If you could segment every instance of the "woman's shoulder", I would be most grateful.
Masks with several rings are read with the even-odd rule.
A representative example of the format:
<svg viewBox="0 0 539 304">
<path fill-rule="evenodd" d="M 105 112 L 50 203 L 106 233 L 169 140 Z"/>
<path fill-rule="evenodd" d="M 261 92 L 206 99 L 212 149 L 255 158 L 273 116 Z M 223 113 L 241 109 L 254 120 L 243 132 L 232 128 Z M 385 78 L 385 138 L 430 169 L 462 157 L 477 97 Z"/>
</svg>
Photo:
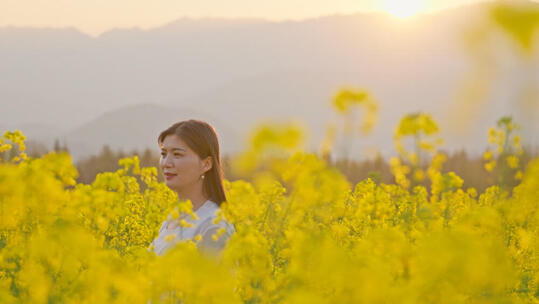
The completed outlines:
<svg viewBox="0 0 539 304">
<path fill-rule="evenodd" d="M 204 220 L 200 225 L 204 227 L 229 227 L 229 226 L 233 228 L 234 226 L 221 214 L 221 210 L 219 209 L 218 209 Z"/>
<path fill-rule="evenodd" d="M 227 232 L 231 233 L 235 232 L 235 228 L 224 216 L 221 209 L 217 208 L 205 219 L 200 223 L 198 233 L 202 234 L 208 230 L 213 229 L 225 228 Z"/>
<path fill-rule="evenodd" d="M 168 217 L 167 219 L 163 221 L 159 229 L 158 233 L 161 233 L 164 229 L 168 223 Z"/>
<path fill-rule="evenodd" d="M 219 215 L 219 212 L 217 212 L 211 216 L 207 219 L 199 226 L 195 235 L 199 235 L 200 239 L 197 245 L 202 251 L 207 252 L 218 253 L 223 249 L 230 238 L 235 232 L 234 225 L 229 222 L 223 217 Z"/>
</svg>

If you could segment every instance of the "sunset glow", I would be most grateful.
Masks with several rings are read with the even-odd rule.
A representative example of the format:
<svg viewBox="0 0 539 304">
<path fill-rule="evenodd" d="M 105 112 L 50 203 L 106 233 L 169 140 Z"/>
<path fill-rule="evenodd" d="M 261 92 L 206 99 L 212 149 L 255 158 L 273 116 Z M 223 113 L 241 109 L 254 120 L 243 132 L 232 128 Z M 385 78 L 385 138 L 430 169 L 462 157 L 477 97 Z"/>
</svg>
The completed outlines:
<svg viewBox="0 0 539 304">
<path fill-rule="evenodd" d="M 403 19 L 409 18 L 414 16 L 426 8 L 424 6 L 424 1 L 420 0 L 384 0 L 382 10 L 396 17 Z"/>
<path fill-rule="evenodd" d="M 299 20 L 337 14 L 351 14 L 362 12 L 382 11 L 392 15 L 396 18 L 407 18 L 412 17 L 419 13 L 436 11 L 457 6 L 486 0 L 356 0 L 330 1 L 290 0 L 258 1 L 240 0 L 218 1 L 213 0 L 193 1 L 161 0 L 148 1 L 142 0 L 85 1 L 0 0 L 0 27 L 12 26 L 21 27 L 51 27 L 55 28 L 74 27 L 83 32 L 93 36 L 97 36 L 106 31 L 116 28 L 130 28 L 137 27 L 143 29 L 155 28 L 185 17 L 196 18 L 225 18 L 229 19 L 248 18 L 259 18 L 273 21 L 294 20 Z"/>
</svg>

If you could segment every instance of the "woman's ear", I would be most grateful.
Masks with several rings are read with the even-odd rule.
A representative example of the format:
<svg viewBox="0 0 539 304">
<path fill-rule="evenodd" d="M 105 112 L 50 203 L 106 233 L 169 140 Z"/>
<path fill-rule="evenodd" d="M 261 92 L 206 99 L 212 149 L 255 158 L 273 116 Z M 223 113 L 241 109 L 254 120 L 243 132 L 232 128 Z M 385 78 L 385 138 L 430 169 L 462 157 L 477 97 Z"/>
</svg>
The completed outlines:
<svg viewBox="0 0 539 304">
<path fill-rule="evenodd" d="M 213 164 L 212 159 L 212 158 L 213 157 L 209 156 L 204 159 L 204 165 L 203 167 L 205 171 L 206 172 L 210 170 L 211 170 Z"/>
</svg>

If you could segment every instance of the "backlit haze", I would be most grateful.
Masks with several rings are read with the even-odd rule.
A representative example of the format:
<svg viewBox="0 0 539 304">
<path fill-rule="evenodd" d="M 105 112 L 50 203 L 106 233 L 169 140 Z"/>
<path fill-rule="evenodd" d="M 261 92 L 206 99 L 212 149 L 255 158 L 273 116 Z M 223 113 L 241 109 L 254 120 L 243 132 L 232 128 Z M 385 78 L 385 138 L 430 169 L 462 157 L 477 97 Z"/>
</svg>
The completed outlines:
<svg viewBox="0 0 539 304">
<path fill-rule="evenodd" d="M 487 131 L 501 116 L 512 115 L 521 126 L 523 143 L 539 146 L 539 90 L 539 48 L 530 47 L 525 57 L 516 40 L 486 21 L 485 13 L 490 4 L 480 0 L 278 0 L 268 1 L 234 0 L 221 1 L 139 0 L 57 0 L 0 0 L 0 131 L 19 129 L 31 140 L 52 146 L 56 139 L 67 144 L 75 160 L 98 153 L 104 145 L 123 150 L 156 148 L 156 134 L 180 119 L 195 118 L 209 121 L 220 133 L 223 152 L 228 153 L 242 152 L 248 132 L 259 123 L 269 120 L 286 121 L 298 120 L 306 124 L 308 147 L 316 151 L 330 123 L 343 121 L 331 107 L 331 100 L 338 89 L 344 87 L 369 91 L 379 103 L 378 121 L 370 135 L 341 140 L 343 146 L 349 148 L 351 157 L 370 157 L 380 152 L 385 156 L 394 155 L 393 131 L 400 118 L 407 114 L 421 111 L 428 112 L 438 121 L 447 150 L 464 149 L 479 155 L 487 144 Z"/>
<path fill-rule="evenodd" d="M 336 0 L 332 1 L 322 0 L 276 0 L 268 1 L 234 0 L 221 1 L 209 0 L 189 1 L 181 0 L 155 0 L 151 1 L 137 0 L 56 0 L 52 1 L 40 0 L 0 0 L 0 27 L 7 26 L 52 27 L 74 27 L 85 33 L 95 36 L 113 28 L 128 28 L 137 27 L 146 29 L 159 26 L 182 17 L 199 18 L 261 18 L 275 21 L 304 19 L 337 14 L 348 14 L 360 12 L 385 12 L 400 18 L 408 18 L 419 13 L 433 12 L 452 7 L 480 2 L 482 0 Z"/>
</svg>

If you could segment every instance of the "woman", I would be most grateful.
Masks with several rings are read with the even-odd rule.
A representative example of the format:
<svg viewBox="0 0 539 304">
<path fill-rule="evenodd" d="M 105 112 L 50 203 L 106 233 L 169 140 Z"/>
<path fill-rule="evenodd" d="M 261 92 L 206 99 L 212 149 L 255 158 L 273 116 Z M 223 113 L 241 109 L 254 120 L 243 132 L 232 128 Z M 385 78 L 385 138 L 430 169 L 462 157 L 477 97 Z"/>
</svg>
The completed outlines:
<svg viewBox="0 0 539 304">
<path fill-rule="evenodd" d="M 223 249 L 228 239 L 235 231 L 234 227 L 223 218 L 219 222 L 215 223 L 220 206 L 226 199 L 222 183 L 222 172 L 217 134 L 211 125 L 205 122 L 191 119 L 174 124 L 159 135 L 158 142 L 161 150 L 160 167 L 164 175 L 166 185 L 177 193 L 180 201 L 190 200 L 193 205 L 193 211 L 199 219 L 194 219 L 189 215 L 182 214 L 179 218 L 173 219 L 170 214 L 162 224 L 157 237 L 150 245 L 148 251 L 154 251 L 157 255 L 161 255 L 180 241 L 191 239 L 196 242 L 197 246 L 201 252 L 217 254 Z M 192 228 L 179 224 L 182 219 L 191 224 Z"/>
</svg>

